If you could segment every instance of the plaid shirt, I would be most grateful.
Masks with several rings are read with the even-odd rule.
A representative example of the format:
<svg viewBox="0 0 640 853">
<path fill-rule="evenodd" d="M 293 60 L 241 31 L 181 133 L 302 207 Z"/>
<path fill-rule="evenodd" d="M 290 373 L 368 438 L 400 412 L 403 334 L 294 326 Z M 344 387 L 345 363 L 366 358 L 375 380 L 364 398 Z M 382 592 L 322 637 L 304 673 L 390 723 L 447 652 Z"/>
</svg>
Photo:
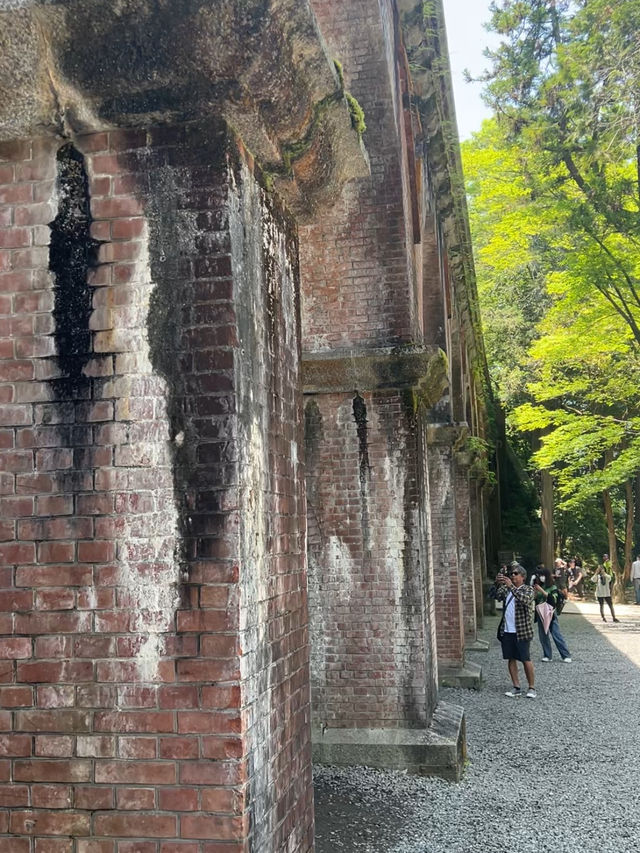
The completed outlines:
<svg viewBox="0 0 640 853">
<path fill-rule="evenodd" d="M 501 585 L 496 592 L 496 600 L 505 601 L 511 592 L 515 599 L 515 614 L 516 634 L 518 641 L 529 640 L 533 639 L 533 626 L 535 607 L 535 593 L 532 587 L 523 584 L 518 587 L 513 586 L 509 590 L 506 585 Z M 497 633 L 501 637 L 504 632 L 505 609 L 503 605 L 503 616 Z"/>
</svg>

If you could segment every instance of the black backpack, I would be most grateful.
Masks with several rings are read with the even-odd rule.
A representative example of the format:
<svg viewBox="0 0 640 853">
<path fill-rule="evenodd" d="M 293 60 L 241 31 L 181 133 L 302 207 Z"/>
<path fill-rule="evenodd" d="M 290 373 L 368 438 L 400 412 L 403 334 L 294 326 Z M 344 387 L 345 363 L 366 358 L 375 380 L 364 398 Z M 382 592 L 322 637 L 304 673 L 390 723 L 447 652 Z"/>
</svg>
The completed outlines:
<svg viewBox="0 0 640 853">
<path fill-rule="evenodd" d="M 566 600 L 565 594 L 563 590 L 557 588 L 553 593 L 554 599 L 554 604 L 556 615 L 560 615 L 565 607 Z"/>
</svg>

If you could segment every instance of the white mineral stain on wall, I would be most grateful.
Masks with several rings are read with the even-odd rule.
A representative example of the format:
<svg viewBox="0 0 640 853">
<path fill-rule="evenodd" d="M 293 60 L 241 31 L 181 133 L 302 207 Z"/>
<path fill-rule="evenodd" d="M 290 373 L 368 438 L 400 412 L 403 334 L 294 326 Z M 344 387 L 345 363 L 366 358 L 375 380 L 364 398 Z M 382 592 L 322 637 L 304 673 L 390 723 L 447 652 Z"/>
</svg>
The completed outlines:
<svg viewBox="0 0 640 853">
<path fill-rule="evenodd" d="M 236 382 L 238 405 L 238 493 L 241 523 L 239 548 L 240 554 L 239 590 L 240 594 L 239 624 L 242 653 L 240 667 L 242 683 L 243 723 L 248 751 L 256 853 L 264 848 L 261 839 L 271 837 L 273 777 L 271 769 L 271 751 L 272 747 L 270 686 L 271 650 L 268 634 L 267 508 L 265 504 L 268 487 L 269 458 L 265 442 L 268 425 L 268 358 L 264 327 L 270 323 L 264 298 L 262 210 L 259 187 L 244 165 L 239 186 L 234 186 L 229 195 L 229 220 L 235 300 L 242 320 L 239 324 L 240 352 L 236 361 Z"/>
<path fill-rule="evenodd" d="M 376 545 L 384 555 L 385 570 L 392 587 L 396 612 L 393 646 L 396 663 L 396 676 L 399 682 L 411 671 L 415 655 L 422 644 L 421 633 L 422 615 L 415 611 L 415 605 L 425 607 L 425 602 L 417 599 L 418 591 L 422 585 L 416 574 L 420 569 L 416 538 L 419 534 L 419 513 L 417 505 L 407 506 L 406 495 L 407 482 L 406 447 L 403 437 L 397 436 L 395 449 L 385 458 L 383 467 L 384 491 L 389 503 L 384 523 L 376 527 L 378 541 Z M 408 539 L 407 530 L 413 533 Z"/>
<path fill-rule="evenodd" d="M 140 641 L 135 659 L 140 681 L 158 681 L 160 663 L 165 652 L 164 635 L 173 629 L 175 611 L 179 603 L 179 547 L 178 512 L 174 498 L 171 472 L 172 462 L 166 406 L 168 393 L 165 380 L 156 374 L 152 365 L 146 333 L 146 318 L 154 285 L 151 278 L 148 244 L 148 231 L 146 224 L 140 243 L 140 251 L 129 284 L 129 305 L 134 324 L 128 331 L 139 343 L 134 360 L 122 361 L 132 371 L 104 384 L 103 393 L 118 400 L 117 414 L 123 421 L 122 441 L 115 446 L 115 471 L 119 485 L 116 499 L 123 501 L 117 517 L 118 527 L 117 559 L 119 570 L 119 587 L 124 593 L 131 612 L 129 632 L 139 635 Z M 130 406 L 143 397 L 154 400 L 154 420 L 127 422 Z M 109 288 L 96 288 L 94 303 L 101 304 L 109 295 Z M 149 483 L 149 471 L 154 473 L 154 484 Z"/>
<path fill-rule="evenodd" d="M 377 546 L 384 555 L 384 560 L 387 576 L 392 580 L 395 598 L 394 602 L 397 606 L 402 598 L 404 583 L 405 509 L 406 464 L 403 449 L 398 448 L 392 454 L 385 457 L 383 469 L 386 496 L 389 501 L 383 524 L 375 524 Z"/>
<path fill-rule="evenodd" d="M 322 687 L 326 682 L 326 656 L 329 644 L 325 622 L 326 588 L 332 588 L 331 598 L 339 594 L 342 602 L 347 605 L 353 597 L 353 585 L 356 572 L 356 567 L 349 548 L 338 536 L 329 536 L 318 553 L 308 552 L 308 584 L 310 631 L 310 658 L 311 680 L 315 687 Z"/>
</svg>

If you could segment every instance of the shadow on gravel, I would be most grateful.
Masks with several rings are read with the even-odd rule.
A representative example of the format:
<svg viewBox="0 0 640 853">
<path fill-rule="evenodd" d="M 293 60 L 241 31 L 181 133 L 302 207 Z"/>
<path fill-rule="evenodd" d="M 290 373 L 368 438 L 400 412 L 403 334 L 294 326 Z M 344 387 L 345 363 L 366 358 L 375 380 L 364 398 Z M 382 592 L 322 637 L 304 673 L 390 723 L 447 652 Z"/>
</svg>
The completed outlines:
<svg viewBox="0 0 640 853">
<path fill-rule="evenodd" d="M 332 851 L 389 851 L 401 835 L 406 816 L 397 806 L 399 774 L 388 774 L 366 768 L 317 768 L 314 775 L 316 806 L 316 853 L 328 853 Z"/>
<path fill-rule="evenodd" d="M 503 694 L 508 685 L 506 666 L 495 638 L 497 619 L 490 617 L 480 635 L 491 642 L 489 653 L 469 654 L 469 659 L 482 664 L 487 687 L 481 692 L 452 689 L 440 690 L 440 699 L 465 707 L 470 763 L 460 784 L 364 768 L 317 767 L 314 774 L 316 810 L 316 853 L 559 853 L 626 853 L 636 849 L 640 835 L 640 812 L 632 804 L 638 802 L 638 768 L 640 764 L 640 607 L 619 606 L 620 624 L 602 623 L 595 604 L 561 617 L 561 626 L 573 656 L 573 664 L 543 663 L 537 637 L 532 644 L 538 700 L 508 699 Z M 544 809 L 553 801 L 555 816 L 551 824 Z M 547 734 L 553 724 L 561 739 L 550 741 Z"/>
</svg>

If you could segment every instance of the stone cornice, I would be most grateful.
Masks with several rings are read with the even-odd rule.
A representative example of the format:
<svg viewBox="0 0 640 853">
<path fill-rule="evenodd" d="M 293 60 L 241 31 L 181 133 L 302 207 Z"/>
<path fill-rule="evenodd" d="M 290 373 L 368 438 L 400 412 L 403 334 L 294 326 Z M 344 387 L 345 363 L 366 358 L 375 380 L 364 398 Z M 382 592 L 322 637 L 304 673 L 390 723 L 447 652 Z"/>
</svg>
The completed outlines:
<svg viewBox="0 0 640 853">
<path fill-rule="evenodd" d="M 334 64 L 328 56 L 308 0 L 118 0 L 11 0 L 0 4 L 0 140 L 46 135 L 66 137 L 113 127 L 140 127 L 222 117 L 233 127 L 264 170 L 274 175 L 274 182 L 293 207 L 303 211 L 338 193 L 345 181 L 368 173 L 367 159 L 351 118 Z"/>
<path fill-rule="evenodd" d="M 303 354 L 302 367 L 304 393 L 323 393 L 369 391 L 385 389 L 412 390 L 417 394 L 420 403 L 430 407 L 439 400 L 447 383 L 447 363 L 445 354 L 437 347 L 415 346 L 361 350 L 333 351 L 329 353 L 313 353 Z"/>
<path fill-rule="evenodd" d="M 444 422 L 442 423 L 432 423 L 427 426 L 427 441 L 429 445 L 449 447 L 456 453 L 460 452 L 469 435 L 469 425 L 465 422 Z"/>
</svg>

